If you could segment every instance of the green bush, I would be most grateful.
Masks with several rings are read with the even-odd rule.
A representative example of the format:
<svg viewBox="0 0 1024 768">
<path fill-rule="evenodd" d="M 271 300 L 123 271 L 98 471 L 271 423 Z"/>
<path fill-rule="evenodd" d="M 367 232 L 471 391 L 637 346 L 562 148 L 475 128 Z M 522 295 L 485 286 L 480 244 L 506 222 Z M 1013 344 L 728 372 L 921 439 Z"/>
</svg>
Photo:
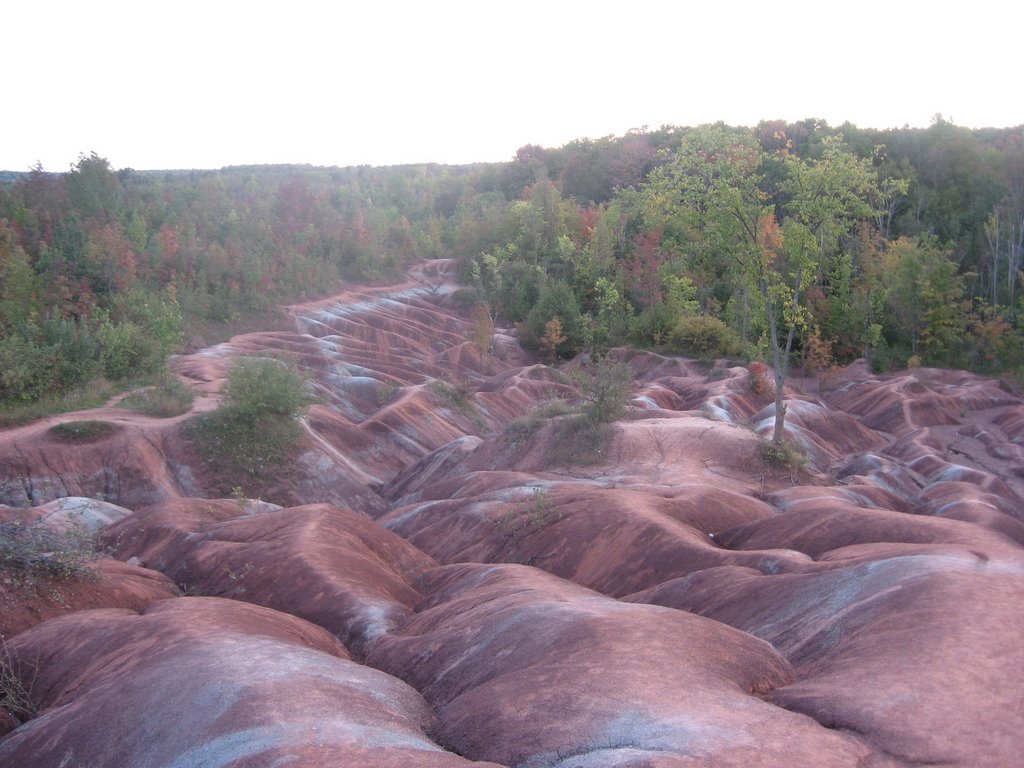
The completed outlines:
<svg viewBox="0 0 1024 768">
<path fill-rule="evenodd" d="M 161 361 L 160 351 L 157 346 L 138 325 L 131 322 L 123 322 L 115 325 L 107 323 L 100 327 L 98 336 L 101 347 L 100 364 L 105 377 L 116 381 L 154 371 Z"/>
<path fill-rule="evenodd" d="M 671 331 L 669 340 L 672 350 L 680 354 L 686 354 L 702 358 L 717 357 L 727 357 L 739 354 L 741 350 L 741 343 L 735 332 L 719 319 L 709 315 L 696 315 L 681 318 Z"/>
<path fill-rule="evenodd" d="M 759 444 L 759 451 L 762 462 L 768 468 L 792 473 L 802 471 L 807 467 L 808 461 L 807 457 L 791 441 L 784 441 L 779 446 L 770 440 L 762 439 Z"/>
<path fill-rule="evenodd" d="M 283 476 L 302 433 L 297 418 L 312 400 L 306 393 L 306 380 L 293 366 L 271 358 L 242 358 L 235 363 L 229 375 L 225 401 L 216 411 L 189 419 L 183 433 L 199 454 L 204 469 L 209 492 L 228 496 L 234 488 L 241 485 L 255 493 L 271 485 Z"/>
<path fill-rule="evenodd" d="M 199 454 L 201 462 L 206 472 L 209 492 L 227 497 L 232 489 L 241 485 L 255 493 L 278 479 L 287 469 L 287 464 L 302 433 L 301 427 L 294 418 L 271 414 L 255 418 L 243 414 L 233 409 L 224 407 L 188 420 L 183 433 Z"/>
<path fill-rule="evenodd" d="M 0 340 L 0 402 L 26 402 L 36 400 L 53 391 L 57 386 L 55 361 L 52 350 L 39 346 L 29 339 L 19 335 L 14 335 Z"/>
<path fill-rule="evenodd" d="M 657 303 L 645 309 L 639 314 L 633 317 L 629 324 L 629 335 L 637 344 L 646 345 L 662 346 L 668 342 L 670 335 L 678 319 L 678 313 L 666 303 Z"/>
<path fill-rule="evenodd" d="M 572 357 L 586 344 L 588 330 L 581 314 L 578 302 L 570 287 L 565 282 L 554 281 L 544 286 L 536 304 L 527 314 L 523 327 L 525 331 L 523 340 L 526 345 L 535 348 L 540 347 L 548 330 L 549 321 L 557 317 L 560 322 L 561 343 L 557 347 L 557 354 L 562 357 Z"/>
<path fill-rule="evenodd" d="M 226 404 L 239 418 L 256 420 L 268 415 L 290 418 L 297 416 L 310 404 L 311 398 L 306 391 L 306 380 L 294 366 L 272 358 L 241 358 L 233 365 L 229 374 L 226 391 Z"/>
</svg>

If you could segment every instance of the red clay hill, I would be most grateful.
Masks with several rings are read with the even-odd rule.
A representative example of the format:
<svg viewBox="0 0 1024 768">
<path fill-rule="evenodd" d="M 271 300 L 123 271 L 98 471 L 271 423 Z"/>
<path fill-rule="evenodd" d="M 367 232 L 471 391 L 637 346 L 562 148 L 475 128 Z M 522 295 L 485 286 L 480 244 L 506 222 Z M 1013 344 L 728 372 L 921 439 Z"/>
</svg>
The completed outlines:
<svg viewBox="0 0 1024 768">
<path fill-rule="evenodd" d="M 471 344 L 471 322 L 454 308 L 447 262 L 434 262 L 389 287 L 354 287 L 331 299 L 290 307 L 295 331 L 251 334 L 173 361 L 174 370 L 200 394 L 192 411 L 213 409 L 233 358 L 287 353 L 313 382 L 320 399 L 303 419 L 303 438 L 286 472 L 258 499 L 217 499 L 181 432 L 191 414 L 161 420 L 114 407 L 54 417 L 0 434 L 0 520 L 96 530 L 108 554 L 87 578 L 24 585 L 8 575 L 0 580 L 5 662 L 0 679 L 0 765 L 13 768 L 243 766 L 515 766 L 523 768 L 991 767 L 1019 766 L 1024 742 L 1024 398 L 993 381 L 961 372 L 919 369 L 878 377 L 856 364 L 826 386 L 793 387 L 788 394 L 790 437 L 807 456 L 805 466 L 782 472 L 764 463 L 759 446 L 773 421 L 772 403 L 752 390 L 748 370 L 618 349 L 633 376 L 629 414 L 602 435 L 573 429 L 571 412 L 581 401 L 578 379 L 521 351 L 511 333 L 498 331 L 487 356 Z M 116 427 L 86 444 L 67 443 L 48 431 L 58 421 L 103 420 Z"/>
</svg>

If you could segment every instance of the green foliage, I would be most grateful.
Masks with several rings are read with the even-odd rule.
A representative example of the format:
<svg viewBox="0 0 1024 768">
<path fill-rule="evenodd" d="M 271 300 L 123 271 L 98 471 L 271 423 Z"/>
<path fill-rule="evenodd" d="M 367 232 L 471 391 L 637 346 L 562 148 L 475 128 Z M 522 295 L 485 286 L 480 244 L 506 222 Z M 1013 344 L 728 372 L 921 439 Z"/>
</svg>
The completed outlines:
<svg viewBox="0 0 1024 768">
<path fill-rule="evenodd" d="M 943 359 L 955 359 L 955 355 L 962 350 L 966 330 L 967 312 L 963 279 L 956 274 L 956 267 L 949 252 L 937 246 L 932 239 L 924 239 L 918 242 L 902 239 L 892 245 L 894 268 L 891 275 L 892 287 L 889 297 L 890 310 L 896 322 L 890 330 L 898 341 L 909 347 L 911 354 L 920 354 L 933 365 Z"/>
<path fill-rule="evenodd" d="M 37 400 L 55 389 L 56 383 L 52 351 L 21 335 L 14 335 L 6 338 L 0 338 L 0 401 L 11 403 Z"/>
<path fill-rule="evenodd" d="M 312 400 L 306 393 L 306 381 L 295 368 L 281 361 L 268 358 L 240 358 L 233 366 L 229 375 L 224 403 L 216 411 L 195 417 L 186 422 L 184 435 L 199 455 L 210 492 L 227 496 L 238 485 L 257 490 L 266 488 L 283 478 L 302 433 L 302 428 L 297 419 Z"/>
<path fill-rule="evenodd" d="M 569 357 L 577 353 L 587 342 L 587 329 L 584 323 L 577 300 L 571 289 L 566 283 L 559 281 L 551 281 L 545 285 L 535 306 L 530 311 L 523 325 L 524 332 L 524 343 L 535 348 L 539 347 L 549 330 L 548 322 L 556 317 L 561 325 L 558 329 L 561 342 L 554 346 L 558 356 Z"/>
<path fill-rule="evenodd" d="M 629 335 L 639 345 L 648 346 L 652 345 L 659 347 L 668 343 L 671 335 L 679 320 L 679 316 L 671 306 L 664 302 L 658 302 L 645 309 L 639 314 L 632 318 L 629 324 Z"/>
<path fill-rule="evenodd" d="M 303 430 L 295 419 L 271 414 L 253 418 L 230 408 L 223 408 L 191 419 L 185 425 L 184 434 L 199 455 L 206 485 L 211 493 L 228 496 L 233 488 L 243 483 L 245 487 L 257 491 L 271 485 L 285 476 L 288 465 Z"/>
<path fill-rule="evenodd" d="M 107 378 L 115 381 L 127 379 L 138 375 L 153 372 L 162 361 L 156 343 L 139 326 L 132 322 L 113 324 L 108 321 L 101 326 L 97 334 L 101 349 L 99 362 L 103 373 Z"/>
<path fill-rule="evenodd" d="M 294 366 L 273 358 L 240 358 L 233 365 L 228 378 L 225 395 L 226 407 L 240 420 L 256 421 L 266 416 L 292 418 L 300 414 L 312 401 L 306 390 L 306 381 Z"/>
<path fill-rule="evenodd" d="M 49 428 L 48 433 L 63 442 L 82 443 L 92 442 L 114 434 L 119 428 L 115 423 L 99 420 L 80 420 L 60 423 Z"/>
<path fill-rule="evenodd" d="M 671 348 L 677 353 L 695 356 L 701 358 L 727 357 L 740 354 L 742 347 L 740 341 L 735 332 L 719 319 L 705 314 L 681 318 L 673 329 L 669 340 Z"/>
</svg>

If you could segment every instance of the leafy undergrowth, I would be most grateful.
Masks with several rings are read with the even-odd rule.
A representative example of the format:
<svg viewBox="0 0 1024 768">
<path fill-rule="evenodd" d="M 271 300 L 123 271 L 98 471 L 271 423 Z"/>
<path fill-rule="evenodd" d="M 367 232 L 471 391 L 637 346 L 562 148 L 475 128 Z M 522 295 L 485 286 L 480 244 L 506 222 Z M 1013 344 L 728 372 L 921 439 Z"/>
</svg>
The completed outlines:
<svg viewBox="0 0 1024 768">
<path fill-rule="evenodd" d="M 84 443 L 93 442 L 109 436 L 119 431 L 120 427 L 110 422 L 99 420 L 79 420 L 60 423 L 49 428 L 48 433 L 53 437 L 63 442 L 74 443 Z"/>
<path fill-rule="evenodd" d="M 98 379 L 79 389 L 60 395 L 53 395 L 31 402 L 9 402 L 0 404 L 0 429 L 26 424 L 46 416 L 100 407 L 119 391 L 123 391 L 123 387 L 102 379 Z"/>
</svg>

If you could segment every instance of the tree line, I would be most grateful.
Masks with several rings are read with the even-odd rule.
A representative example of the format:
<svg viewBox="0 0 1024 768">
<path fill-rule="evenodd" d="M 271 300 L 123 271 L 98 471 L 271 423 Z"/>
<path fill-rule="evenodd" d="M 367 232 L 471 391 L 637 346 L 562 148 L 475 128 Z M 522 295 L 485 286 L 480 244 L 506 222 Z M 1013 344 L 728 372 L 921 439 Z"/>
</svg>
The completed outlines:
<svg viewBox="0 0 1024 768">
<path fill-rule="evenodd" d="M 687 354 L 767 359 L 782 376 L 793 356 L 818 369 L 864 356 L 879 370 L 909 362 L 997 371 L 1021 368 L 1022 298 L 1019 280 L 1024 239 L 1024 130 L 968 130 L 937 117 L 928 129 L 873 130 L 814 121 L 765 121 L 753 128 L 669 126 L 551 148 L 524 145 L 509 162 L 466 166 L 415 165 L 380 168 L 246 167 L 207 171 L 138 172 L 113 169 L 105 158 L 85 154 L 66 174 L 35 169 L 0 183 L 0 402 L 29 400 L 66 389 L 98 375 L 119 380 L 151 370 L 201 322 L 221 322 L 329 289 L 340 279 L 388 279 L 416 259 L 455 256 L 468 289 L 456 298 L 521 326 L 525 342 L 561 355 L 625 342 L 663 347 Z"/>
</svg>

